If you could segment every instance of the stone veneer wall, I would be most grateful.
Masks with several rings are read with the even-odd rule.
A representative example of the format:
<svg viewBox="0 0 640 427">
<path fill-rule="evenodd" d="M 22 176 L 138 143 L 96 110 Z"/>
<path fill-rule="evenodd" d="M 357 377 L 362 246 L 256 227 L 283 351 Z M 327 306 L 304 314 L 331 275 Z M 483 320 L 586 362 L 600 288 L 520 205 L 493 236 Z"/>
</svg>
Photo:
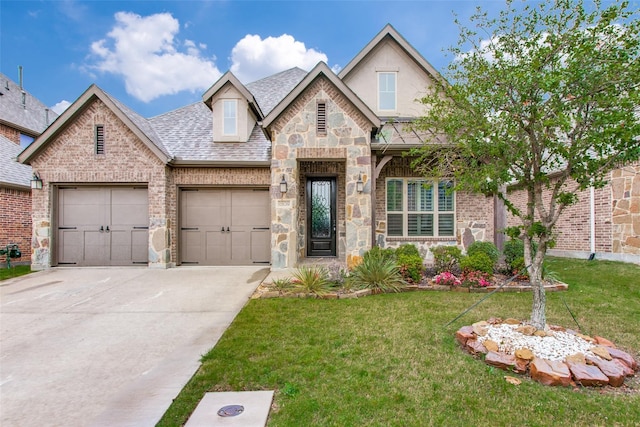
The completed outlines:
<svg viewBox="0 0 640 427">
<path fill-rule="evenodd" d="M 455 196 L 456 218 L 456 229 L 455 236 L 449 237 L 386 237 L 386 179 L 394 177 L 423 177 L 410 167 L 410 158 L 398 156 L 389 161 L 383 168 L 376 182 L 376 245 L 383 247 L 397 247 L 405 243 L 411 243 L 417 246 L 421 254 L 427 262 L 432 262 L 433 257 L 428 248 L 445 245 L 456 245 L 464 250 L 475 241 L 493 241 L 494 229 L 494 217 L 493 198 L 461 192 L 457 192 Z M 379 156 L 377 162 L 381 161 Z"/>
<path fill-rule="evenodd" d="M 299 234 L 301 177 L 300 162 L 315 160 L 345 163 L 344 189 L 345 221 L 345 248 L 338 258 L 348 264 L 356 262 L 371 245 L 371 207 L 369 198 L 371 169 L 370 148 L 370 124 L 327 78 L 320 76 L 308 87 L 270 127 L 273 144 L 271 184 L 272 204 L 272 269 L 295 267 L 298 261 L 299 253 L 297 249 Z M 326 102 L 327 120 L 327 136 L 316 135 L 316 107 L 318 101 Z M 356 192 L 356 182 L 360 173 L 366 187 L 362 195 Z M 288 184 L 288 193 L 280 194 L 279 185 L 283 175 Z"/>
<path fill-rule="evenodd" d="M 207 167 L 193 167 L 191 168 L 175 168 L 170 171 L 168 188 L 169 224 L 170 235 L 172 235 L 170 248 L 172 264 L 176 263 L 178 259 L 179 229 L 179 190 L 182 186 L 186 188 L 201 187 L 205 188 L 222 187 L 269 187 L 271 183 L 270 171 L 268 167 Z"/>
<path fill-rule="evenodd" d="M 612 220 L 612 252 L 617 253 L 635 255 L 640 256 L 640 165 L 640 161 L 636 163 L 613 171 L 611 176 Z M 640 257 L 637 262 L 640 263 Z"/>
<path fill-rule="evenodd" d="M 31 211 L 31 190 L 2 187 L 0 185 L 0 248 L 4 248 L 9 244 L 17 244 L 22 254 L 22 258 L 12 260 L 12 263 L 17 262 L 30 262 L 31 258 L 31 234 L 32 230 Z M 4 262 L 5 256 L 0 258 Z M 0 260 L 0 268 L 2 268 L 2 263 Z"/>
<path fill-rule="evenodd" d="M 148 187 L 149 207 L 149 267 L 167 267 L 170 261 L 169 236 L 167 225 L 167 168 L 120 120 L 100 100 L 93 100 L 77 118 L 52 141 L 44 149 L 32 162 L 32 168 L 39 173 L 43 181 L 43 189 L 32 192 L 33 225 L 32 252 L 32 269 L 50 268 L 52 262 L 51 239 L 55 216 L 56 184 L 140 184 Z M 95 155 L 94 127 L 97 123 L 105 126 L 105 155 Z"/>
</svg>

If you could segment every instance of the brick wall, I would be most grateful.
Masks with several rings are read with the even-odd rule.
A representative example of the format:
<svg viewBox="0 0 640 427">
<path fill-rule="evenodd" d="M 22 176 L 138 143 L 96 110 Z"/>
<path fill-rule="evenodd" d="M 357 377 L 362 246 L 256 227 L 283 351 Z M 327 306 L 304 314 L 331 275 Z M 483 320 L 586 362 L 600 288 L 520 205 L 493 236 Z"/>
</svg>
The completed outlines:
<svg viewBox="0 0 640 427">
<path fill-rule="evenodd" d="M 18 244 L 19 248 L 22 253 L 22 257 L 11 261 L 13 262 L 28 262 L 32 259 L 30 254 L 32 225 L 31 222 L 31 194 L 30 190 L 21 190 L 3 187 L 0 187 L 0 205 L 2 208 L 0 211 L 0 247 L 4 248 L 7 244 L 12 243 Z M 5 259 L 3 255 L 0 262 L 1 269 Z"/>
<path fill-rule="evenodd" d="M 52 263 L 50 245 L 55 245 L 55 238 L 51 241 L 52 229 L 55 219 L 55 184 L 90 184 L 97 185 L 113 183 L 141 184 L 148 187 L 149 201 L 149 237 L 150 247 L 155 254 L 152 261 L 162 265 L 169 263 L 168 236 L 166 229 L 167 207 L 167 168 L 149 148 L 133 134 L 115 114 L 98 99 L 88 103 L 81 114 L 73 121 L 32 160 L 32 168 L 40 174 L 44 184 L 42 190 L 34 191 L 32 197 L 33 219 L 32 264 L 36 268 L 48 268 Z M 94 127 L 98 124 L 104 125 L 105 135 L 105 155 L 95 155 Z"/>
<path fill-rule="evenodd" d="M 557 222 L 555 230 L 556 238 L 556 245 L 555 250 L 562 251 L 573 251 L 590 252 L 590 189 L 577 192 L 578 202 L 566 208 Z M 611 252 L 612 248 L 611 187 L 607 186 L 594 192 L 596 225 L 595 234 L 596 252 Z M 522 210 L 526 205 L 526 194 L 524 190 L 517 190 L 509 193 L 509 199 Z M 521 220 L 508 213 L 507 218 L 509 226 L 519 225 Z M 550 192 L 546 191 L 543 196 L 544 203 L 547 207 L 550 199 Z M 566 190 L 575 191 L 576 186 L 575 182 L 571 182 L 566 185 Z"/>
<path fill-rule="evenodd" d="M 5 137 L 11 141 L 19 145 L 20 143 L 20 132 L 14 128 L 1 123 L 0 124 L 0 135 L 4 136 Z"/>
</svg>

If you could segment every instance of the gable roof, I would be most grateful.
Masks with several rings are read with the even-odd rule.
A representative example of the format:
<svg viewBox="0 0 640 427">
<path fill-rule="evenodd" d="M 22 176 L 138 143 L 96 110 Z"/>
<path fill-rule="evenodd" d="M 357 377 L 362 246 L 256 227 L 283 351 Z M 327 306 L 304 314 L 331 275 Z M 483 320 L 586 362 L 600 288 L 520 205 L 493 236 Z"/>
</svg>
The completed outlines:
<svg viewBox="0 0 640 427">
<path fill-rule="evenodd" d="M 28 147 L 19 155 L 18 160 L 27 164 L 56 136 L 65 129 L 70 122 L 84 111 L 87 105 L 95 99 L 99 99 L 160 159 L 166 164 L 172 159 L 170 154 L 153 128 L 149 123 L 149 121 L 136 113 L 114 98 L 109 95 L 97 86 L 93 84 L 50 126 Z"/>
<path fill-rule="evenodd" d="M 0 135 L 0 186 L 18 187 L 19 188 L 30 189 L 30 182 L 32 171 L 30 166 L 22 164 L 17 161 L 17 157 L 22 149 L 21 147 L 4 136 Z"/>
<path fill-rule="evenodd" d="M 0 73 L 0 122 L 25 134 L 34 137 L 42 133 L 59 115 L 52 111 L 45 105 L 10 79 L 4 74 Z M 23 93 L 24 95 L 24 104 L 23 101 Z"/>
<path fill-rule="evenodd" d="M 292 68 L 264 78 L 248 84 L 247 87 L 255 97 L 266 117 L 273 109 L 288 93 L 292 91 L 295 86 L 307 76 L 308 72 L 297 67 Z"/>
<path fill-rule="evenodd" d="M 246 87 L 239 81 L 231 71 L 227 71 L 224 75 L 205 92 L 202 97 L 204 103 L 212 110 L 212 99 L 219 90 L 223 88 L 226 84 L 230 84 L 238 90 L 247 101 L 259 121 L 264 117 L 262 112 L 252 93 L 248 91 Z"/>
<path fill-rule="evenodd" d="M 162 140 L 164 145 L 173 154 L 172 165 L 190 166 L 201 165 L 232 165 L 236 164 L 249 165 L 269 165 L 271 161 L 271 144 L 258 124 L 255 125 L 248 141 L 235 143 L 228 142 L 214 143 L 213 138 L 213 120 L 211 112 L 204 103 L 198 102 L 182 108 L 148 119 L 150 123 Z"/>
<path fill-rule="evenodd" d="M 387 24 L 338 74 L 340 79 L 346 78 L 380 43 L 389 38 L 395 41 L 407 54 L 410 58 L 418 64 L 421 68 L 435 79 L 442 82 L 445 81 L 438 71 L 401 35 L 397 31 L 392 25 Z"/>
<path fill-rule="evenodd" d="M 365 118 L 377 128 L 380 126 L 381 122 L 378 116 L 374 113 L 368 107 L 324 62 L 319 62 L 305 77 L 302 81 L 296 85 L 294 89 L 289 92 L 286 97 L 279 102 L 263 120 L 263 126 L 265 129 L 276 120 L 297 97 L 320 76 L 324 76 L 352 103 Z"/>
</svg>

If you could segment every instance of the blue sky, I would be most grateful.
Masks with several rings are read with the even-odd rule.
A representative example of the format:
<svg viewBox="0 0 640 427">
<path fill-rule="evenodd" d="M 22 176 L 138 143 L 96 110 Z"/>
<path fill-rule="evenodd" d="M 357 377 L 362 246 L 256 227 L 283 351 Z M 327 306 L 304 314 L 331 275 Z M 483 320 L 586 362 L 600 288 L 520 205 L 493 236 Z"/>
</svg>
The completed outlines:
<svg viewBox="0 0 640 427">
<path fill-rule="evenodd" d="M 309 70 L 319 61 L 324 61 L 336 71 L 345 66 L 387 23 L 391 24 L 441 73 L 451 59 L 443 50 L 457 42 L 458 29 L 453 21 L 455 12 L 464 23 L 479 5 L 491 12 L 501 9 L 504 1 L 326 1 L 83 1 L 67 0 L 49 1 L 1 0 L 0 5 L 0 71 L 18 83 L 18 66 L 24 66 L 24 88 L 51 108 L 61 102 L 72 102 L 94 83 L 145 117 L 151 117 L 200 100 L 203 93 L 225 72 L 231 70 L 245 83 L 296 66 Z"/>
</svg>

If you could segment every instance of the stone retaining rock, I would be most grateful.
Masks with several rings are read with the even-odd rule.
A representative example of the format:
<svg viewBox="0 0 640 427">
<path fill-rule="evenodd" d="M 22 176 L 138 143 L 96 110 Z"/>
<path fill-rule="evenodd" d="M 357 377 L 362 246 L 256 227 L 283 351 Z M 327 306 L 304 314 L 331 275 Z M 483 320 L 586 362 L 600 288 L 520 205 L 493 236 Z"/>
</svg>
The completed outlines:
<svg viewBox="0 0 640 427">
<path fill-rule="evenodd" d="M 609 379 L 596 365 L 589 365 L 581 363 L 570 362 L 567 364 L 576 383 L 580 384 L 583 386 L 604 386 L 609 384 Z"/>
<path fill-rule="evenodd" d="M 503 324 L 526 326 L 518 329 L 527 334 L 536 335 L 536 329 L 514 319 L 503 320 L 496 318 L 492 318 L 485 322 L 477 322 L 473 325 L 461 327 L 456 333 L 456 339 L 464 350 L 473 355 L 478 356 L 486 353 L 484 360 L 486 364 L 508 371 L 520 373 L 529 373 L 532 379 L 546 385 L 553 386 L 567 386 L 571 384 L 593 387 L 606 386 L 619 387 L 623 385 L 625 377 L 634 376 L 638 368 L 638 363 L 630 354 L 616 348 L 615 344 L 605 338 L 599 337 L 593 338 L 559 326 L 549 326 L 544 335 L 539 334 L 540 337 L 553 337 L 553 330 L 557 333 L 564 332 L 579 336 L 592 345 L 587 354 L 577 353 L 567 356 L 562 360 L 549 360 L 534 356 L 535 350 L 524 348 L 517 348 L 510 354 L 500 351 L 498 345 L 495 341 L 482 337 L 478 340 L 479 334 L 485 334 L 485 327 Z"/>
<path fill-rule="evenodd" d="M 562 362 L 546 360 L 539 358 L 535 358 L 530 364 L 530 376 L 536 381 L 549 386 L 566 386 L 570 385 L 572 379 L 571 377 L 571 373 L 567 365 Z"/>
</svg>

